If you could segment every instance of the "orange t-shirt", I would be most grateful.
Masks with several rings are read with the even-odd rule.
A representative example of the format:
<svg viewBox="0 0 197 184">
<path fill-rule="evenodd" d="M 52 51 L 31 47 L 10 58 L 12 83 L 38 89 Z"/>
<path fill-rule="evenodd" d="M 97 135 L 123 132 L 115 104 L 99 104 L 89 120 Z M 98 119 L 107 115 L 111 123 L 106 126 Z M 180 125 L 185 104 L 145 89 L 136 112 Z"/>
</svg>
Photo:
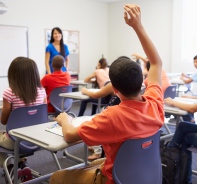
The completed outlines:
<svg viewBox="0 0 197 184">
<path fill-rule="evenodd" d="M 86 144 L 90 146 L 97 145 L 102 145 L 106 156 L 106 160 L 102 171 L 104 175 L 108 178 L 107 184 L 110 184 L 114 183 L 112 177 L 112 169 L 113 165 L 117 152 L 124 141 L 128 139 L 135 138 L 142 138 L 150 136 L 154 134 L 162 127 L 164 120 L 163 94 L 161 87 L 156 84 L 151 83 L 147 88 L 143 96 L 144 101 L 126 100 L 115 106 L 109 107 L 105 110 L 99 114 L 94 117 L 91 121 L 84 122 L 78 129 L 78 133 L 81 138 Z"/>
<path fill-rule="evenodd" d="M 70 84 L 70 82 L 71 78 L 69 73 L 68 72 L 56 71 L 51 74 L 47 74 L 42 78 L 41 83 L 44 88 L 45 88 L 47 96 L 48 112 L 55 112 L 55 110 L 51 104 L 50 105 L 49 97 L 52 90 L 58 87 L 65 86 L 71 85 Z"/>
<path fill-rule="evenodd" d="M 161 76 L 162 80 L 162 87 L 163 93 L 164 93 L 167 87 L 171 85 L 171 83 L 165 71 L 163 69 L 162 72 Z M 147 77 L 144 81 L 145 86 L 147 87 L 148 85 L 148 79 Z"/>
</svg>

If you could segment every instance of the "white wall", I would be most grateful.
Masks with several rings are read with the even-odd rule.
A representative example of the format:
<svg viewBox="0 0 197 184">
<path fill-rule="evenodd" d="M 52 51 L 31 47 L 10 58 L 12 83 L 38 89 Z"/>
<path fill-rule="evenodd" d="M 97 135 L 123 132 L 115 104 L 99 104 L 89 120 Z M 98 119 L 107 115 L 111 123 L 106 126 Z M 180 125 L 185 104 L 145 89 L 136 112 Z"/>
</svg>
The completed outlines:
<svg viewBox="0 0 197 184">
<path fill-rule="evenodd" d="M 172 47 L 171 43 L 172 25 L 172 0 L 135 0 L 133 3 L 138 4 L 141 7 L 142 15 L 141 19 L 144 26 L 149 35 L 155 44 L 158 50 L 163 61 L 163 68 L 169 73 L 171 66 L 170 62 L 171 60 L 171 51 Z M 144 52 L 138 39 L 134 32 L 130 27 L 125 24 L 123 16 L 124 11 L 123 6 L 127 3 L 132 3 L 131 1 L 126 1 L 122 2 L 113 3 L 109 4 L 109 22 L 108 26 L 109 44 L 109 59 L 112 61 L 121 55 L 125 55 L 130 57 L 132 53 L 138 53 L 145 56 Z"/>
</svg>

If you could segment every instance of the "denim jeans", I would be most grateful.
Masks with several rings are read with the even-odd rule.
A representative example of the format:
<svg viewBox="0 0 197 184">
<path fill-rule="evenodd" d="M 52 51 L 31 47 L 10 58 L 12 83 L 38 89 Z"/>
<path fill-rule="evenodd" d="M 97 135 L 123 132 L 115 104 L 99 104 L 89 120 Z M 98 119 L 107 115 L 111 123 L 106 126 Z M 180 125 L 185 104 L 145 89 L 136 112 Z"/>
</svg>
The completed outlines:
<svg viewBox="0 0 197 184">
<path fill-rule="evenodd" d="M 197 125 L 193 123 L 187 122 L 180 122 L 179 126 L 178 126 L 172 139 L 170 143 L 169 142 L 169 147 L 174 147 L 178 146 L 175 144 L 181 145 L 182 150 L 188 154 L 189 158 L 187 167 L 188 173 L 188 182 L 192 183 L 192 153 L 186 149 L 188 148 L 192 145 L 197 147 Z"/>
</svg>

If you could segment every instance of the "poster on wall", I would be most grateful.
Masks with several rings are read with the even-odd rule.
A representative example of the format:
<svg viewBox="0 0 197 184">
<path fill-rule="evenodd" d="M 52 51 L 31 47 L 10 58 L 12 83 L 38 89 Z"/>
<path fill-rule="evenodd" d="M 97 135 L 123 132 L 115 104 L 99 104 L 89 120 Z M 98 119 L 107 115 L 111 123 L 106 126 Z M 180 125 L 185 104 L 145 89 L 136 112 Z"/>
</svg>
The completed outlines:
<svg viewBox="0 0 197 184">
<path fill-rule="evenodd" d="M 62 30 L 63 36 L 63 40 L 65 42 L 63 43 L 67 45 L 70 53 L 69 56 L 69 71 L 73 74 L 78 74 L 79 72 L 79 31 L 66 30 Z M 45 44 L 46 46 L 50 43 L 51 33 L 52 30 L 50 29 L 45 29 Z"/>
</svg>

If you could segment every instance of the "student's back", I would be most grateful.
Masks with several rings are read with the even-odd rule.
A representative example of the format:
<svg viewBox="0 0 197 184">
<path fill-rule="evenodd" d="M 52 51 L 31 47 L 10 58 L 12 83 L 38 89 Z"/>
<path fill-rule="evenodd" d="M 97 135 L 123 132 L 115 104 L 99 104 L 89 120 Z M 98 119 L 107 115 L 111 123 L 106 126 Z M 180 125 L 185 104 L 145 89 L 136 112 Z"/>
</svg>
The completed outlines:
<svg viewBox="0 0 197 184">
<path fill-rule="evenodd" d="M 70 85 L 70 80 L 71 78 L 69 73 L 68 72 L 64 72 L 60 69 L 63 67 L 64 63 L 64 58 L 61 56 L 55 56 L 52 61 L 52 65 L 54 72 L 52 74 L 48 74 L 43 77 L 41 81 L 42 86 L 45 88 L 47 96 L 48 112 L 54 112 L 55 110 L 51 104 L 49 99 L 50 93 L 51 95 L 52 90 L 58 87 L 66 86 Z"/>
<path fill-rule="evenodd" d="M 36 63 L 32 60 L 28 58 L 23 57 L 19 57 L 15 59 L 14 59 L 11 64 L 8 70 L 8 75 L 9 87 L 4 91 L 3 96 L 3 105 L 1 117 L 1 123 L 6 126 L 11 111 L 17 108 L 27 106 L 37 105 L 41 104 L 46 103 L 46 94 L 44 89 L 41 85 L 38 70 Z M 0 135 L 0 146 L 12 150 L 14 149 L 14 141 L 10 138 L 6 132 L 1 132 Z M 2 165 L 4 161 L 8 154 L 0 153 L 0 165 L 2 168 Z M 12 166 L 13 168 L 13 163 Z"/>
</svg>

